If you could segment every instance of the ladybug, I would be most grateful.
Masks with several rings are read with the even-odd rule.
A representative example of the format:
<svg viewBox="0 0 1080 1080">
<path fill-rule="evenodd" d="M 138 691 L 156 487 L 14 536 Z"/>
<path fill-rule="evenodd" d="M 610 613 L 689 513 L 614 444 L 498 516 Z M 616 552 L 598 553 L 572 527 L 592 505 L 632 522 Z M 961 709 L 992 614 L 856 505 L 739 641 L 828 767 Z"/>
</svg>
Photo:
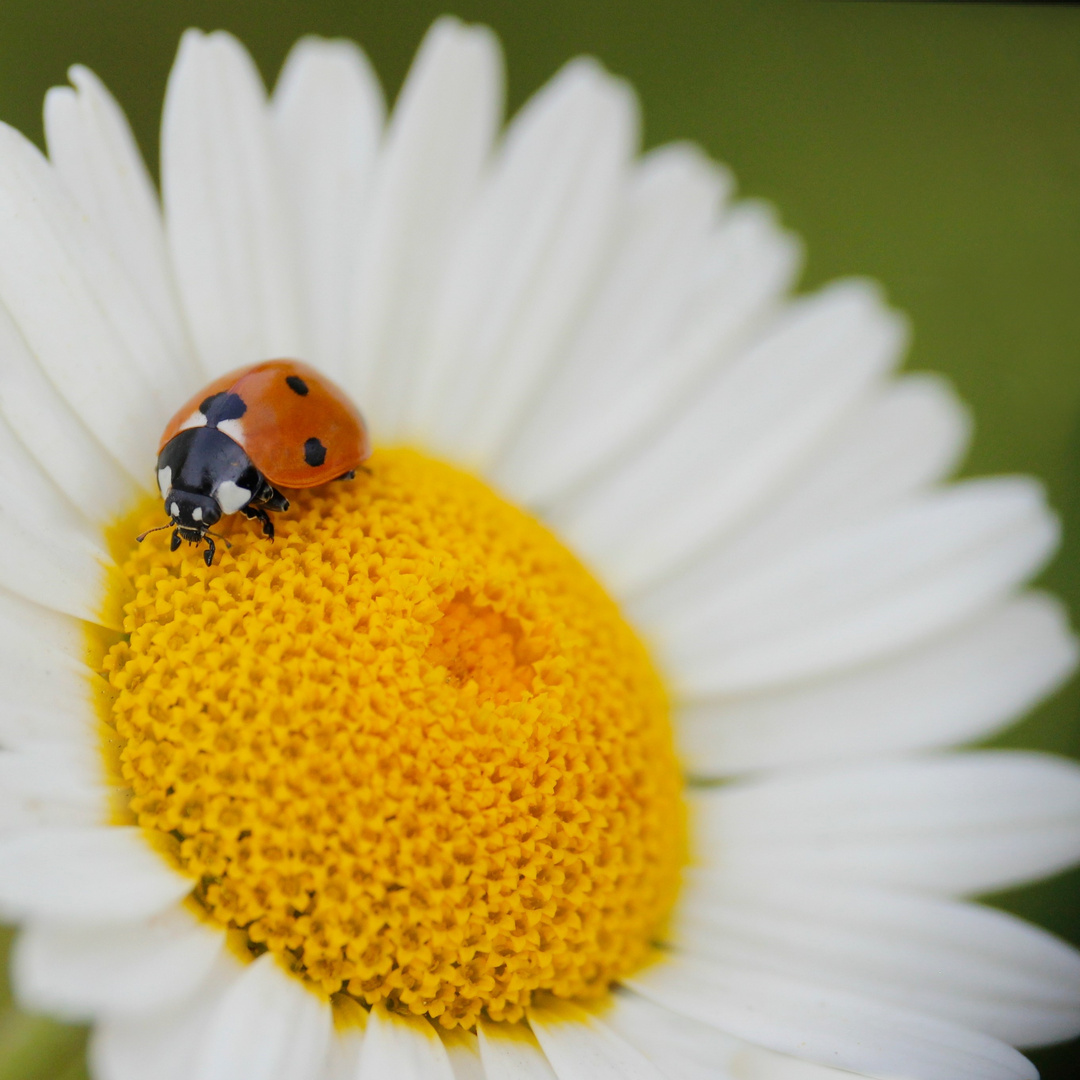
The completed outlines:
<svg viewBox="0 0 1080 1080">
<path fill-rule="evenodd" d="M 216 550 L 210 529 L 222 516 L 239 512 L 262 523 L 263 535 L 273 540 L 275 529 L 267 511 L 287 511 L 289 503 L 278 487 L 305 489 L 333 480 L 350 480 L 372 451 L 364 420 L 343 391 L 310 366 L 291 360 L 270 360 L 236 370 L 210 383 L 176 413 L 161 435 L 156 477 L 170 522 L 159 529 L 174 528 L 170 550 L 176 551 L 182 540 L 197 544 L 206 541 L 205 562 L 210 567 Z M 154 528 L 136 538 L 141 541 Z"/>
</svg>

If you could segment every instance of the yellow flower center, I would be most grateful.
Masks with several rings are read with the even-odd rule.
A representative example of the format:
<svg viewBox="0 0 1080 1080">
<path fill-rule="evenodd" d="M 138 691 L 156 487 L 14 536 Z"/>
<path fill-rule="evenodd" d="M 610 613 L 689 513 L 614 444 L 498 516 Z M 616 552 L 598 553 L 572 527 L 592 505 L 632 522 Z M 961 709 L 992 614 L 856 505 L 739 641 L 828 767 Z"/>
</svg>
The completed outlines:
<svg viewBox="0 0 1080 1080">
<path fill-rule="evenodd" d="M 664 690 L 644 648 L 601 587 L 547 530 L 471 476 L 405 449 L 377 453 L 369 476 L 296 495 L 271 544 L 239 514 L 223 523 L 232 545 L 209 570 L 194 547 L 170 553 L 167 531 L 136 546 L 136 526 L 160 523 L 156 499 L 123 524 L 125 632 L 101 664 L 115 691 L 108 718 L 106 752 L 130 793 L 130 814 L 193 880 L 193 903 L 248 956 L 268 950 L 315 991 L 437 1016 L 444 1026 L 473 1025 L 482 1010 L 493 1020 L 518 1020 L 535 991 L 589 998 L 642 964 L 675 898 L 685 851 L 685 818 Z"/>
</svg>

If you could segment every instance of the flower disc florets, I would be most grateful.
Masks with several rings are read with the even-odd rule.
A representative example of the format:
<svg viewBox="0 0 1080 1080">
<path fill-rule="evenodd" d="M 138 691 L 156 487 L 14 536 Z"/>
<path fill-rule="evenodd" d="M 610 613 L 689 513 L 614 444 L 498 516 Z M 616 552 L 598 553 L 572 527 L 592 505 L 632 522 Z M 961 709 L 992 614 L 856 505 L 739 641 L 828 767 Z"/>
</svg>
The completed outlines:
<svg viewBox="0 0 1080 1080">
<path fill-rule="evenodd" d="M 316 991 L 425 1012 L 447 1026 L 472 1025 L 483 1009 L 493 1019 L 518 1019 L 536 990 L 567 997 L 594 996 L 642 963 L 674 900 L 685 849 L 683 811 L 664 690 L 643 647 L 603 590 L 547 530 L 469 476 L 404 449 L 376 454 L 370 476 L 299 495 L 271 544 L 242 519 L 226 530 L 233 547 L 209 570 L 193 548 L 170 554 L 166 542 L 133 546 L 126 560 L 125 637 L 108 653 L 103 666 L 116 692 L 109 716 L 109 741 L 138 824 L 173 843 L 176 864 L 195 880 L 194 901 L 250 956 L 269 950 Z"/>
</svg>

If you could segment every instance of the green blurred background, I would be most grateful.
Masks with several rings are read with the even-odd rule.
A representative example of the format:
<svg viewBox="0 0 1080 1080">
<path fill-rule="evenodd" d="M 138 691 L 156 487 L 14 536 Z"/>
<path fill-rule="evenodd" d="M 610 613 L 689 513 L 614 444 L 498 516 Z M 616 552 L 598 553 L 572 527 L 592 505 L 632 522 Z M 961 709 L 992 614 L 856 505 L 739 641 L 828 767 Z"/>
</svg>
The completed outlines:
<svg viewBox="0 0 1080 1080">
<path fill-rule="evenodd" d="M 587 51 L 635 85 L 643 103 L 646 145 L 689 137 L 734 169 L 744 194 L 767 197 L 807 243 L 806 288 L 843 274 L 874 275 L 915 326 L 909 366 L 947 373 L 974 410 L 977 436 L 966 472 L 1031 472 L 1043 478 L 1066 526 L 1064 548 L 1043 579 L 1080 616 L 1080 9 L 1048 5 L 720 2 L 716 0 L 408 0 L 356 0 L 149 2 L 145 0 L 3 0 L 0 10 L 0 117 L 41 142 L 41 97 L 76 60 L 96 69 L 125 106 L 148 159 L 156 161 L 160 102 L 179 34 L 187 25 L 230 29 L 244 40 L 271 81 L 292 42 L 303 33 L 353 37 L 367 49 L 392 98 L 428 23 L 446 10 L 495 28 L 507 53 L 510 108 L 515 108 L 567 59 Z M 0 986 L 0 1080 L 85 1077 L 83 1032 L 17 1013 Z M 1080 944 L 1080 871 L 993 900 Z M 1075 684 L 997 742 L 1080 756 L 1080 685 Z M 1080 1043 L 1036 1054 L 1045 1078 L 1080 1076 Z"/>
</svg>

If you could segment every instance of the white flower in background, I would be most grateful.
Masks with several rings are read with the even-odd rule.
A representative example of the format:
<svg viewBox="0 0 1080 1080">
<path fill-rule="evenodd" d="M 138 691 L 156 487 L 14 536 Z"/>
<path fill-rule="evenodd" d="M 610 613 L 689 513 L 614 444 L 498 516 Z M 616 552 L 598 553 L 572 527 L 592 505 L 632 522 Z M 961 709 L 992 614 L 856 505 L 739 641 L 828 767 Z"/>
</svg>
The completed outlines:
<svg viewBox="0 0 1080 1080">
<path fill-rule="evenodd" d="M 635 102 L 627 87 L 590 61 L 573 61 L 500 132 L 500 53 L 490 33 L 443 20 L 428 35 L 388 123 L 375 76 L 353 45 L 306 40 L 295 48 L 269 103 L 250 59 L 230 36 L 187 34 L 168 85 L 162 145 L 163 212 L 117 105 L 85 68 L 46 99 L 48 162 L 14 130 L 0 129 L 0 651 L 6 700 L 0 719 L 0 903 L 23 927 L 13 963 L 25 1005 L 95 1023 L 91 1067 L 102 1080 L 587 1079 L 900 1077 L 999 1080 L 1035 1076 L 1018 1051 L 1080 1032 L 1080 956 L 1045 932 L 963 898 L 1055 873 L 1080 858 L 1080 769 L 1046 754 L 948 749 L 995 732 L 1059 686 L 1077 653 L 1059 604 L 1022 587 L 1053 551 L 1058 533 L 1036 482 L 1017 477 L 945 483 L 968 439 L 965 412 L 938 378 L 896 375 L 905 329 L 870 284 L 851 280 L 790 300 L 798 248 L 760 204 L 732 201 L 730 177 L 687 145 L 638 154 Z M 278 355 L 301 357 L 344 385 L 365 412 L 379 447 L 371 472 L 281 514 L 273 546 L 240 520 L 214 568 L 156 538 L 135 546 L 133 521 L 163 518 L 152 491 L 157 440 L 170 414 L 212 376 Z M 627 622 L 556 539 L 490 489 L 542 520 L 603 583 Z M 687 784 L 674 767 L 666 699 Z"/>
</svg>

